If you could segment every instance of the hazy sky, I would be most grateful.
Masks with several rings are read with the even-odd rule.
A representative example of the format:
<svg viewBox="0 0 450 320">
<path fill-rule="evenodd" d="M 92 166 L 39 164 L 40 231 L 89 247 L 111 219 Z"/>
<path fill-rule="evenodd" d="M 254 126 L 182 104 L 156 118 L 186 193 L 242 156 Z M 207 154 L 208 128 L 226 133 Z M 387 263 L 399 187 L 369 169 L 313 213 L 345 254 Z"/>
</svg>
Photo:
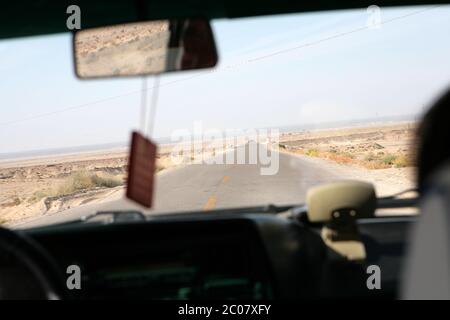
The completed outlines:
<svg viewBox="0 0 450 320">
<path fill-rule="evenodd" d="M 219 66 L 212 71 L 188 72 L 161 76 L 161 86 L 156 115 L 155 137 L 168 137 L 176 129 L 192 130 L 194 121 L 202 121 L 204 128 L 232 129 L 305 124 L 382 116 L 403 115 L 421 113 L 441 91 L 450 86 L 450 6 L 427 9 L 423 7 L 396 9 L 381 9 L 381 28 L 366 28 L 369 15 L 365 9 L 339 12 L 304 14 L 232 20 L 213 21 L 213 28 L 220 55 Z M 131 130 L 139 127 L 141 79 L 77 80 L 73 71 L 70 33 L 50 36 L 0 41 L 0 73 L 3 78 L 0 88 L 0 153 L 127 141 Z M 152 86 L 153 78 L 149 76 L 148 87 Z"/>
</svg>

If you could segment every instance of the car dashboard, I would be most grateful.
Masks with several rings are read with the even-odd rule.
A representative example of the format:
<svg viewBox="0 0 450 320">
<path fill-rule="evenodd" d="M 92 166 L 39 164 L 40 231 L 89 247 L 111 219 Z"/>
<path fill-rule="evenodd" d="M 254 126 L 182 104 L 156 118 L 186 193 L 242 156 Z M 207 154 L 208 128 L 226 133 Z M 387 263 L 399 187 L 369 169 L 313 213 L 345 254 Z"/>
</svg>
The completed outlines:
<svg viewBox="0 0 450 320">
<path fill-rule="evenodd" d="M 163 216 L 143 222 L 111 223 L 85 223 L 45 227 L 20 231 L 33 239 L 55 260 L 62 275 L 67 278 L 69 266 L 78 266 L 81 274 L 81 288 L 65 291 L 67 299 L 112 299 L 116 298 L 163 299 L 283 299 L 353 297 L 382 298 L 396 298 L 408 230 L 413 217 L 393 218 L 377 218 L 361 220 L 359 226 L 367 252 L 366 261 L 357 263 L 344 259 L 325 246 L 317 228 L 306 226 L 295 220 L 267 214 L 224 214 Z M 367 276 L 367 266 L 375 264 L 381 268 L 381 290 L 369 290 L 366 284 Z"/>
</svg>

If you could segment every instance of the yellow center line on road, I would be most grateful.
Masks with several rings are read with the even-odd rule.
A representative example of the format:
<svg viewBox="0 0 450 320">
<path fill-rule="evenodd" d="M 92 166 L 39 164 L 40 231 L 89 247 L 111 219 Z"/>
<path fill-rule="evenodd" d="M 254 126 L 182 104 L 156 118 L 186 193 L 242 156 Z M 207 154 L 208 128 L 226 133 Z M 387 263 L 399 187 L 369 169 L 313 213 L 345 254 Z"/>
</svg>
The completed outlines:
<svg viewBox="0 0 450 320">
<path fill-rule="evenodd" d="M 203 207 L 203 210 L 206 211 L 211 210 L 215 208 L 217 202 L 217 198 L 215 194 L 212 194 L 207 200 L 207 201 Z M 227 183 L 230 179 L 230 177 L 228 176 L 224 176 L 219 184 L 217 189 L 219 188 L 221 184 Z M 217 193 L 217 190 L 216 191 Z"/>
<path fill-rule="evenodd" d="M 209 197 L 207 201 L 203 207 L 203 210 L 206 211 L 211 210 L 215 208 L 216 202 L 217 200 L 215 195 L 213 195 Z"/>
</svg>

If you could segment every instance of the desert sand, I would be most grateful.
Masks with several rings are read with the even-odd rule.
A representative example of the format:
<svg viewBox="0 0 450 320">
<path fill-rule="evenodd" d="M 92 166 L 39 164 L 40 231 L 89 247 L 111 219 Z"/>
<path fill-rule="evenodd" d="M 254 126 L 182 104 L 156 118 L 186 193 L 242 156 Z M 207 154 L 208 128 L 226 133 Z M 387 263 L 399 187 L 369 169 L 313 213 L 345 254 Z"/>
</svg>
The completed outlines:
<svg viewBox="0 0 450 320">
<path fill-rule="evenodd" d="M 354 179 L 368 181 L 375 185 L 378 196 L 387 196 L 408 189 L 415 188 L 416 165 L 415 167 L 416 134 L 417 124 L 413 122 L 402 122 L 382 125 L 378 124 L 356 127 L 352 127 L 284 133 L 280 136 L 279 151 L 289 153 L 320 164 L 341 173 L 349 179 Z"/>
<path fill-rule="evenodd" d="M 5 160 L 0 162 L 0 187 L 2 191 L 0 195 L 0 224 L 56 212 L 89 203 L 108 201 L 121 194 L 126 182 L 126 177 L 128 162 L 128 150 L 106 150 L 102 151 L 41 157 L 30 159 Z M 167 150 L 163 146 L 157 156 L 157 171 L 161 172 L 174 166 Z"/>
</svg>

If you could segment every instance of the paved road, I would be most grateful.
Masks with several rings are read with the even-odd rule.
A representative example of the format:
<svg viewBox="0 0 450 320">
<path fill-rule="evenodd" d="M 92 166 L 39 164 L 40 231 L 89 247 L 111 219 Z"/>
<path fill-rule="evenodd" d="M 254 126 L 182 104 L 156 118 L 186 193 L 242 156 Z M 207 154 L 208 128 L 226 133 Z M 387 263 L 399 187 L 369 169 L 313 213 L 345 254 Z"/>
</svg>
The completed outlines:
<svg viewBox="0 0 450 320">
<path fill-rule="evenodd" d="M 323 165 L 318 164 L 313 159 L 303 158 L 283 153 L 274 153 L 272 157 L 279 156 L 279 168 L 277 174 L 271 175 L 261 175 L 261 168 L 266 166 L 259 162 L 255 164 L 221 164 L 206 165 L 194 164 L 177 169 L 169 170 L 158 175 L 156 180 L 155 205 L 153 211 L 146 211 L 147 214 L 191 210 L 209 210 L 215 208 L 262 205 L 267 204 L 292 204 L 304 202 L 307 189 L 316 184 L 343 178 Z M 85 205 L 19 225 L 16 227 L 29 227 L 66 221 L 100 210 L 112 210 L 135 209 L 142 210 L 142 208 L 125 199 L 121 199 L 98 204 Z M 247 153 L 247 163 L 248 163 L 248 147 L 241 146 Z M 235 153 L 243 151 L 240 149 L 234 149 Z"/>
</svg>

